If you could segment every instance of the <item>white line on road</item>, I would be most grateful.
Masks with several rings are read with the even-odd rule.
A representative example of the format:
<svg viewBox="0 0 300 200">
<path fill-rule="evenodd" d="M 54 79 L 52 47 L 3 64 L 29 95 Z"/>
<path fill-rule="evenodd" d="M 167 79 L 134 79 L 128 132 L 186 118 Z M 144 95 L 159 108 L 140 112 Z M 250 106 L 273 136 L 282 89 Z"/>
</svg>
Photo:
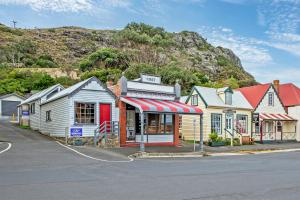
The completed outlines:
<svg viewBox="0 0 300 200">
<path fill-rule="evenodd" d="M 57 141 L 56 141 L 58 144 L 78 154 L 87 158 L 99 161 L 106 162 L 121 163 L 126 163 L 134 161 L 134 159 L 129 156 L 128 157 L 129 160 L 125 161 L 111 161 L 97 158 L 84 154 L 72 148 L 61 143 Z"/>
<path fill-rule="evenodd" d="M 5 149 L 1 151 L 0 150 L 0 154 L 1 154 L 7 151 L 11 148 L 12 144 L 11 143 L 7 143 L 8 145 L 9 146 Z"/>
</svg>

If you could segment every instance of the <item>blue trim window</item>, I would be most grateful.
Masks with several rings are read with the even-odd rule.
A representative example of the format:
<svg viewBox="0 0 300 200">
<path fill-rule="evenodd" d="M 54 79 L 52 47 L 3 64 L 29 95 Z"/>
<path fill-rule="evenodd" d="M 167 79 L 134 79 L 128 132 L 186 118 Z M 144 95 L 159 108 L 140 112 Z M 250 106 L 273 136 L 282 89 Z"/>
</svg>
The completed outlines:
<svg viewBox="0 0 300 200">
<path fill-rule="evenodd" d="M 274 93 L 273 92 L 269 92 L 268 95 L 268 106 L 274 106 Z"/>
<path fill-rule="evenodd" d="M 212 133 L 216 133 L 220 135 L 222 134 L 222 114 L 220 114 L 212 113 L 211 116 L 211 131 Z"/>
<path fill-rule="evenodd" d="M 196 94 L 194 95 L 192 95 L 191 100 L 191 105 L 196 106 L 198 106 L 198 95 Z"/>
</svg>

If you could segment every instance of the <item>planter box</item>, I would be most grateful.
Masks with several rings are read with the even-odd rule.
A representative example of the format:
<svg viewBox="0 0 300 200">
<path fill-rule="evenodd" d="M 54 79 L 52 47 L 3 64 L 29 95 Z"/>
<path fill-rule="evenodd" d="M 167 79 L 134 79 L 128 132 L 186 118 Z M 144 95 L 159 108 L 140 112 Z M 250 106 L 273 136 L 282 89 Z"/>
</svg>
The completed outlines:
<svg viewBox="0 0 300 200">
<path fill-rule="evenodd" d="M 210 146 L 214 147 L 225 146 L 225 142 L 223 141 L 219 141 L 221 142 L 210 142 Z"/>
</svg>

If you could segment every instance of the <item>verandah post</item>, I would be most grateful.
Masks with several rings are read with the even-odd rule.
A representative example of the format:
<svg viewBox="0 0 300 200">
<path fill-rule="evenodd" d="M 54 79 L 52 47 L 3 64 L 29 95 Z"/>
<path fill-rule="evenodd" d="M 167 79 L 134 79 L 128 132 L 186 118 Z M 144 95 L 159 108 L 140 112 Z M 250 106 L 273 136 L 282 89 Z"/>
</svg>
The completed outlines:
<svg viewBox="0 0 300 200">
<path fill-rule="evenodd" d="M 203 130 L 203 113 L 201 113 L 200 116 L 200 136 L 199 147 L 199 151 L 202 152 L 204 151 L 203 144 L 204 139 Z"/>
<path fill-rule="evenodd" d="M 144 116 L 143 112 L 140 112 L 141 124 L 141 130 L 140 128 L 141 132 L 141 136 L 140 147 L 140 151 L 143 152 L 145 151 L 144 140 Z"/>
</svg>

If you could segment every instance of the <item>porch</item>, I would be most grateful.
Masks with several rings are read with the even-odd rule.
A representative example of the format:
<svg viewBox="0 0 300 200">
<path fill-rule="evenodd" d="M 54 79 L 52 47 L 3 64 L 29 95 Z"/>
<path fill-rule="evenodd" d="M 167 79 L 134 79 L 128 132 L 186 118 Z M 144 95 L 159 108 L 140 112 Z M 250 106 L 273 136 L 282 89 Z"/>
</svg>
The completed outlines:
<svg viewBox="0 0 300 200">
<path fill-rule="evenodd" d="M 286 141 L 296 141 L 297 120 L 285 114 L 268 114 L 263 113 L 259 114 L 259 120 L 256 119 L 253 124 L 253 131 L 252 136 L 255 140 L 256 141 L 264 142 L 264 143 L 268 142 L 272 142 L 277 141 L 275 142 Z"/>
</svg>

